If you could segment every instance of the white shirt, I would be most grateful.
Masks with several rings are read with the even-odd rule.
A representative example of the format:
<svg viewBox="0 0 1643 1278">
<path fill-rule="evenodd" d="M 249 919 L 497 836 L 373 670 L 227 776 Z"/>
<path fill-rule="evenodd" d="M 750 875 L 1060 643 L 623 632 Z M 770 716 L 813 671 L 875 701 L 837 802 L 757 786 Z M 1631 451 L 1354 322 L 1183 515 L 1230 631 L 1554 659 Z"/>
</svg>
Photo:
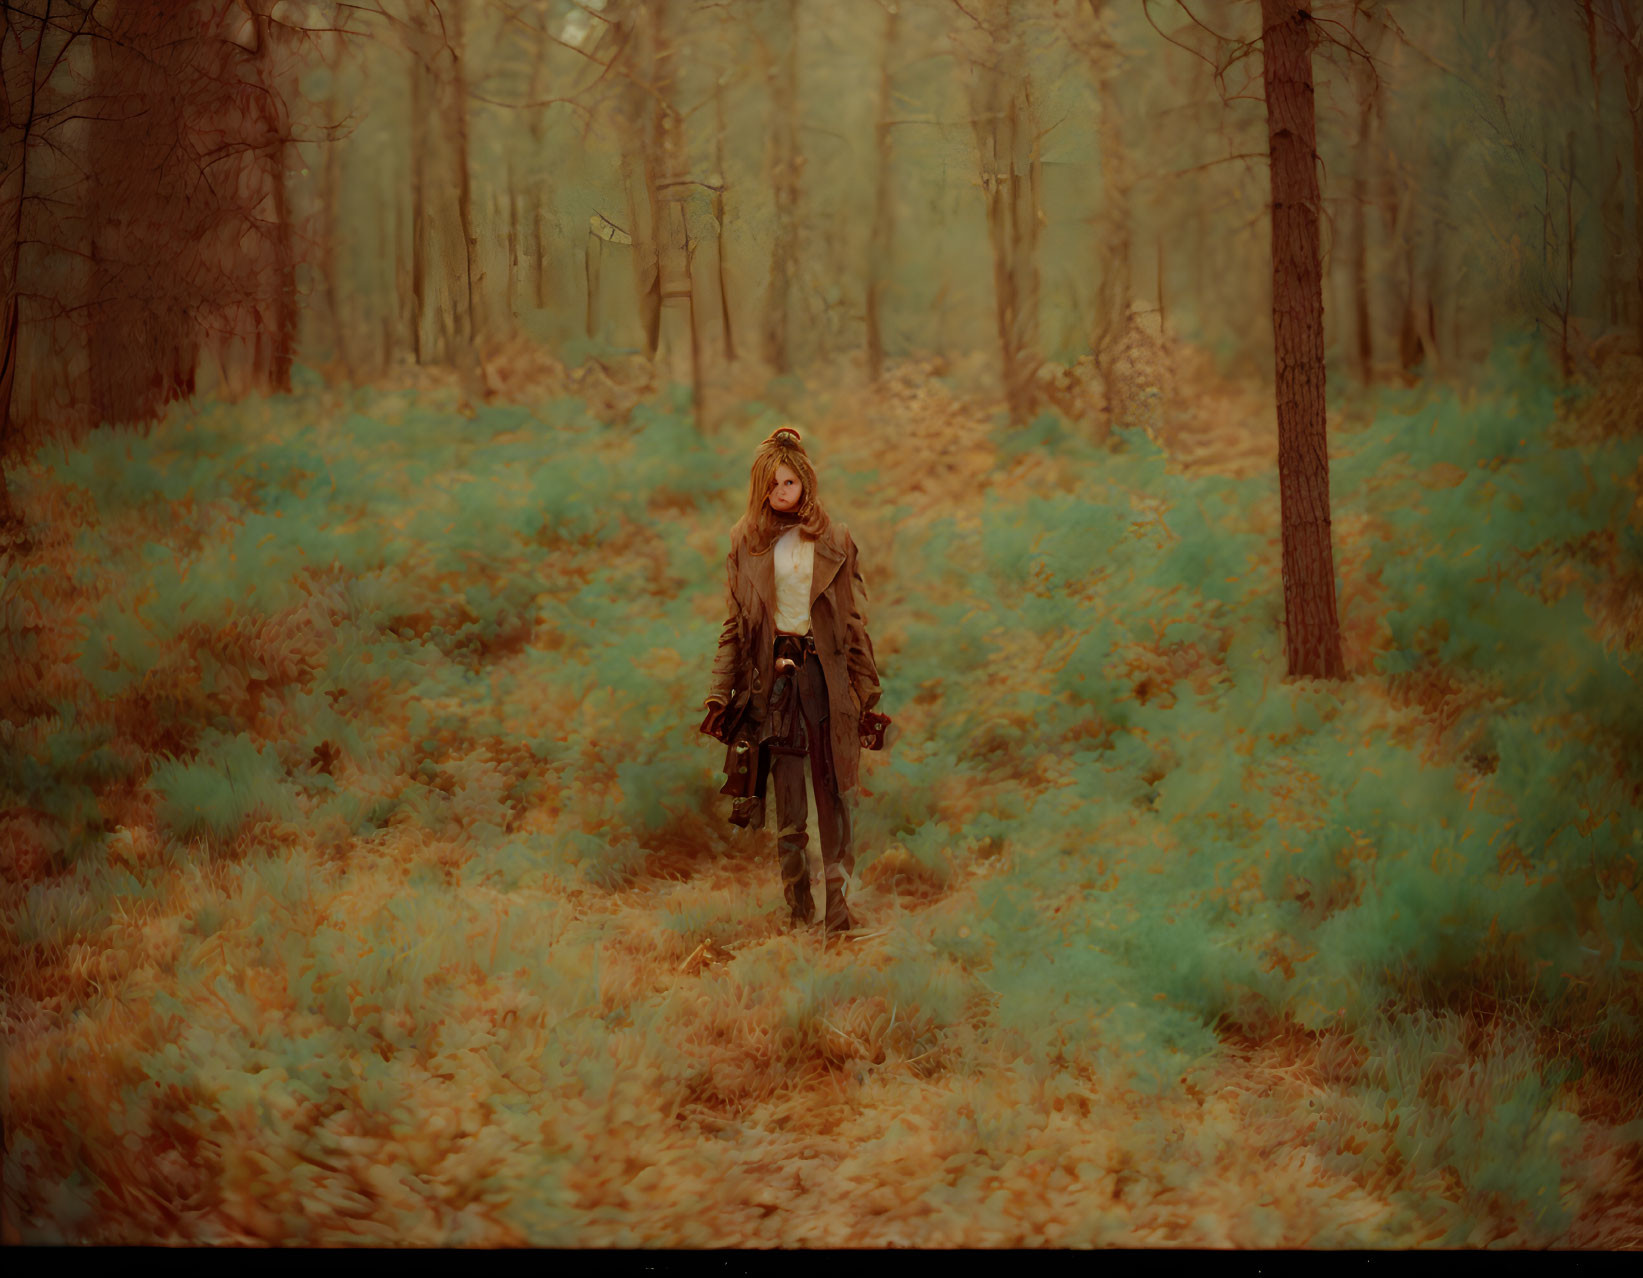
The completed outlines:
<svg viewBox="0 0 1643 1278">
<path fill-rule="evenodd" d="M 810 630 L 810 592 L 813 578 L 814 542 L 801 536 L 799 529 L 794 526 L 777 539 L 772 550 L 776 598 L 775 625 L 778 630 L 795 634 L 804 634 Z"/>
</svg>

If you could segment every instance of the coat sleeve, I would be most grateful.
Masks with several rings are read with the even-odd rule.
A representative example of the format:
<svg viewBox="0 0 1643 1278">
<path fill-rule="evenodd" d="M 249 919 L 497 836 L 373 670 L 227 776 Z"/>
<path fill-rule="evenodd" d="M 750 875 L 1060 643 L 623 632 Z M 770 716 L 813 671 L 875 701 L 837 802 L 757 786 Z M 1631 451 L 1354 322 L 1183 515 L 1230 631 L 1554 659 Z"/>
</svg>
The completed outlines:
<svg viewBox="0 0 1643 1278">
<path fill-rule="evenodd" d="M 712 674 L 711 692 L 704 703 L 715 701 L 728 705 L 733 698 L 737 676 L 741 661 L 742 635 L 741 610 L 735 593 L 736 553 L 733 545 L 726 562 L 727 618 L 721 629 Z"/>
<path fill-rule="evenodd" d="M 873 709 L 880 699 L 881 691 L 875 656 L 869 633 L 866 611 L 867 593 L 859 564 L 857 549 L 853 538 L 846 532 L 847 561 L 845 567 L 849 575 L 850 587 L 849 609 L 845 621 L 846 655 L 850 684 L 863 712 Z"/>
</svg>

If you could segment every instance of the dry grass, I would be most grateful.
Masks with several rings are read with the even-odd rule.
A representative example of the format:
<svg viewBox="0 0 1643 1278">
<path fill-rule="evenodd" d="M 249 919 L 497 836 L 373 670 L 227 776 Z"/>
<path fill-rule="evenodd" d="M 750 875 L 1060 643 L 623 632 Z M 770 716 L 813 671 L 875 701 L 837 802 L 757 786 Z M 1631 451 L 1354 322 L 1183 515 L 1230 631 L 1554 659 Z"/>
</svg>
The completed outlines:
<svg viewBox="0 0 1643 1278">
<path fill-rule="evenodd" d="M 895 949 L 976 916 L 978 883 L 1010 854 L 995 847 L 944 876 L 894 846 L 867 867 L 854 904 L 874 934 L 828 948 L 817 934 L 784 932 L 771 835 L 728 834 L 713 811 L 679 815 L 649 838 L 632 876 L 603 892 L 540 876 L 501 893 L 470 873 L 469 852 L 402 824 L 342 853 L 300 827 L 255 826 L 221 855 L 169 866 L 150 810 L 134 792 L 112 792 L 110 861 L 165 880 L 163 892 L 123 909 L 101 934 L 54 947 L 4 939 L 9 1095 L 5 1240 L 517 1246 L 1053 1246 L 1362 1247 L 1434 1245 L 1455 1225 L 1462 1186 L 1403 1165 L 1392 1114 L 1366 1117 L 1354 1098 L 1367 1053 L 1345 1030 L 1306 1031 L 1288 1018 L 1224 1023 L 1222 1059 L 1166 1097 L 1141 1096 L 1075 1058 L 1036 1073 L 1008 1056 L 992 1032 L 984 972 L 942 966 L 940 978 L 972 991 L 955 1022 L 878 994 L 841 996 L 815 1017 L 791 1015 L 795 987 L 895 967 Z M 431 870 L 471 920 L 471 954 L 494 956 L 512 926 L 552 936 L 554 969 L 495 973 L 490 961 L 446 964 L 431 983 L 465 998 L 460 1025 L 377 1003 L 354 981 L 329 990 L 392 1073 L 367 1085 L 356 1063 L 340 1057 L 323 1103 L 281 1076 L 248 1075 L 212 1052 L 212 1037 L 252 1044 L 301 1039 L 322 1023 L 254 924 L 271 915 L 298 934 L 343 934 L 390 909 L 418 870 Z M 988 433 L 999 404 L 947 391 L 924 365 L 903 365 L 881 389 L 846 382 L 831 398 L 822 427 L 831 458 L 876 460 L 892 487 L 923 508 L 963 514 L 985 485 L 1008 497 L 1055 484 L 1054 467 L 1029 457 L 1001 472 Z M 1217 383 L 1205 363 L 1178 349 L 1172 383 L 1158 343 L 1126 353 L 1129 383 L 1166 382 L 1156 434 L 1188 473 L 1251 475 L 1275 465 L 1270 413 L 1259 392 Z M 1593 1135 L 1583 1153 L 1595 1184 L 1562 1247 L 1633 1247 L 1643 1242 L 1636 1146 Z M 218 705 L 256 726 L 263 683 L 301 684 L 315 615 L 299 612 L 195 637 L 200 646 L 259 663 L 268 679 L 228 687 Z M 506 395 L 586 394 L 598 415 L 620 418 L 651 389 L 637 366 L 568 372 L 521 349 L 495 353 L 488 366 Z M 1396 683 L 1365 679 L 1389 726 L 1427 734 L 1436 749 L 1457 718 L 1491 691 L 1434 670 Z M 1336 526 L 1349 669 L 1364 671 L 1385 637 L 1384 602 L 1364 568 L 1376 527 L 1349 519 Z M 1127 677 L 1139 702 L 1212 686 L 1225 653 L 1162 643 L 1136 648 Z M 70 584 L 67 535 L 53 534 L 36 554 L 55 571 L 29 620 L 43 672 L 94 596 Z M 573 1019 L 552 981 L 584 980 L 610 1082 L 594 1087 L 550 1064 Z M 1590 1051 L 1575 1096 L 1583 1114 L 1616 1124 L 1636 1118 L 1637 1065 Z M 37 817 L 13 812 L 0 821 L 9 908 L 52 873 L 38 852 Z M 156 1091 L 128 1130 L 123 1090 L 146 1086 L 137 1061 L 179 1043 L 204 1062 L 196 1086 Z M 273 902 L 239 871 L 254 851 L 272 849 L 313 876 L 308 903 Z M 571 691 L 539 688 L 509 713 L 519 725 L 596 714 Z M 1512 1034 L 1514 1010 L 1497 1003 L 1456 1013 L 1473 1052 Z M 165 748 L 136 694 L 110 708 L 121 739 L 146 752 Z M 1066 655 L 1054 638 L 1011 640 L 1013 668 L 1053 672 Z M 153 1010 L 184 964 L 207 972 L 180 1018 Z M 1526 1246 L 1514 1213 L 1474 1217 L 1471 1242 Z M 550 786 L 517 820 L 523 834 L 559 828 L 564 804 Z M 500 671 L 556 640 L 544 632 L 511 637 L 483 656 Z M 1270 777 L 1293 826 L 1306 823 L 1311 777 Z M 238 892 L 246 910 L 208 936 L 196 930 L 200 907 Z M 1051 370 L 1048 392 L 1087 405 L 1087 371 Z M 982 797 L 955 782 L 942 807 L 959 830 Z M 1575 1050 L 1584 1009 L 1571 1006 L 1565 1035 L 1540 1045 L 1547 1056 Z M 1613 606 L 1617 643 L 1636 643 L 1631 595 Z M 77 1167 L 99 1186 L 83 1205 L 59 1190 Z M 1054 776 L 1028 771 L 1013 778 L 1030 797 L 1052 786 Z M 1350 903 L 1351 876 L 1335 897 L 1305 904 L 1323 916 Z M 863 793 L 877 789 L 885 760 L 864 755 Z M 897 715 L 915 733 L 927 711 L 915 697 Z M 359 784 L 345 759 L 325 757 L 315 764 Z M 1305 957 L 1278 945 L 1269 957 L 1276 968 Z M 718 597 L 702 601 L 703 621 L 717 623 Z M 1263 526 L 1276 564 L 1276 511 Z M 433 617 L 401 619 L 422 634 Z M 886 430 L 908 446 L 881 450 Z"/>
</svg>

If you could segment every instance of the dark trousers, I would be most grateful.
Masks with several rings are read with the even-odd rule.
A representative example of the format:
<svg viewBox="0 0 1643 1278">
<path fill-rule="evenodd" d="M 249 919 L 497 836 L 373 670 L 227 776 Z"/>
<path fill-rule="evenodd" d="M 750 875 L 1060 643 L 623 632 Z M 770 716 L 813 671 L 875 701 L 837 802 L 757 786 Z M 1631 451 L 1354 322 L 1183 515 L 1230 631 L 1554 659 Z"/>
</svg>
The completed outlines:
<svg viewBox="0 0 1643 1278">
<path fill-rule="evenodd" d="M 824 871 L 825 897 L 825 926 L 828 931 L 846 930 L 854 926 L 845 895 L 846 876 L 854 871 L 854 853 L 848 804 L 837 784 L 829 741 L 829 704 L 824 672 L 811 644 L 790 636 L 777 635 L 776 658 L 787 656 L 797 663 L 787 695 L 794 696 L 791 742 L 805 745 L 806 754 L 787 754 L 772 750 L 769 772 L 774 785 L 778 828 L 777 844 L 785 898 L 795 919 L 808 921 L 814 915 L 807 847 L 808 806 L 805 782 L 805 762 L 809 758 Z"/>
</svg>

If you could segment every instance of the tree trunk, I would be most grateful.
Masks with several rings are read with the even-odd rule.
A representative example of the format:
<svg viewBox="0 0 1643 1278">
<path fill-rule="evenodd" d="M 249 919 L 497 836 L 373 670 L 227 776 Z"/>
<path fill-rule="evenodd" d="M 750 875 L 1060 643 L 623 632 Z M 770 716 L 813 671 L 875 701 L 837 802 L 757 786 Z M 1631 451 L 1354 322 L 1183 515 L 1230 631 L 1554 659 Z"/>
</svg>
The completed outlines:
<svg viewBox="0 0 1643 1278">
<path fill-rule="evenodd" d="M 1165 337 L 1167 330 L 1167 305 L 1165 275 L 1165 257 L 1164 238 L 1160 229 L 1155 236 L 1155 267 L 1157 303 L 1159 318 L 1160 338 Z"/>
<path fill-rule="evenodd" d="M 534 107 L 531 112 L 530 129 L 534 145 L 531 161 L 533 179 L 530 184 L 531 196 L 530 220 L 533 239 L 534 298 L 536 309 L 545 309 L 547 305 L 547 271 L 544 226 L 548 201 L 545 172 L 546 162 L 543 152 L 546 123 L 546 107 Z M 541 75 L 548 63 L 549 43 L 545 27 L 538 27 L 537 56 L 533 59 L 528 101 L 535 103 L 541 100 Z"/>
<path fill-rule="evenodd" d="M 1632 123 L 1634 193 L 1633 202 L 1637 241 L 1636 257 L 1636 290 L 1638 306 L 1637 315 L 1638 326 L 1643 329 L 1643 57 L 1639 57 L 1633 72 L 1633 88 L 1627 89 Z"/>
<path fill-rule="evenodd" d="M 1636 286 L 1639 328 L 1643 328 L 1643 24 L 1635 7 L 1635 0 L 1615 3 L 1615 12 L 1624 24 L 1622 57 L 1626 72 L 1625 91 L 1631 125 L 1634 197 L 1633 201 L 1635 230 L 1637 242 L 1636 269 Z"/>
<path fill-rule="evenodd" d="M 702 424 L 704 408 L 701 359 L 696 323 L 693 281 L 694 252 L 689 230 L 688 207 L 694 184 L 688 176 L 682 117 L 675 107 L 675 50 L 671 42 L 667 0 L 649 0 L 645 16 L 650 38 L 649 77 L 649 126 L 644 151 L 646 186 L 656 251 L 659 313 L 657 341 L 672 380 L 681 382 L 688 376 L 692 389 L 693 408 L 698 426 Z"/>
<path fill-rule="evenodd" d="M 272 206 L 272 224 L 267 233 L 272 260 L 273 295 L 270 300 L 271 323 L 258 329 L 259 342 L 266 334 L 266 345 L 254 366 L 253 386 L 289 395 L 298 324 L 293 235 L 288 206 L 287 161 L 289 126 L 279 69 L 271 42 L 270 0 L 247 5 L 253 18 L 256 42 L 252 68 L 257 89 L 255 151 L 262 171 L 261 178 Z"/>
<path fill-rule="evenodd" d="M 1332 550 L 1325 403 L 1325 376 L 1314 93 L 1310 55 L 1311 19 L 1295 0 L 1262 0 L 1263 72 L 1267 107 L 1272 201 L 1273 310 L 1287 666 L 1289 676 L 1344 678 Z"/>
<path fill-rule="evenodd" d="M 615 11 L 617 28 L 613 45 L 631 69 L 624 68 L 626 83 L 618 98 L 621 174 L 628 212 L 626 233 L 631 244 L 636 306 L 642 332 L 642 348 L 647 359 L 655 360 L 660 340 L 661 290 L 657 243 L 658 230 L 653 217 L 651 191 L 653 161 L 649 136 L 652 102 L 648 89 L 654 73 L 654 24 L 647 0 L 633 0 L 632 4 Z M 595 291 L 604 250 L 589 244 L 593 254 L 587 259 L 591 321 L 597 302 Z"/>
<path fill-rule="evenodd" d="M 399 340 L 410 337 L 413 361 L 420 363 L 418 330 L 420 326 L 420 301 L 413 281 L 407 281 L 406 248 L 409 239 L 414 257 L 417 211 L 414 206 L 408 211 L 404 201 L 380 199 L 376 202 L 378 234 L 394 284 L 393 311 L 385 309 L 381 319 L 383 337 L 381 366 L 384 375 L 392 368 L 397 358 Z"/>
<path fill-rule="evenodd" d="M 93 45 L 93 97 L 100 102 L 140 102 L 143 111 L 96 113 L 88 122 L 90 256 L 89 341 L 91 395 L 96 421 L 109 424 L 153 421 L 169 403 L 194 394 L 200 335 L 192 316 L 203 301 L 191 289 L 198 272 L 198 237 L 202 226 L 222 211 L 203 202 L 192 205 L 184 198 L 187 127 L 184 96 L 199 74 L 189 61 L 199 46 L 187 14 L 128 1 L 107 11 L 109 37 Z M 166 271 L 154 271 L 155 262 L 166 262 Z"/>
<path fill-rule="evenodd" d="M 1105 0 L 1089 0 L 1097 33 L 1089 55 L 1096 80 L 1100 107 L 1097 129 L 1102 181 L 1095 259 L 1099 276 L 1096 286 L 1090 349 L 1103 390 L 1105 424 L 1111 425 L 1119 403 L 1114 365 L 1118 349 L 1129 323 L 1133 301 L 1130 195 L 1134 185 L 1133 169 L 1124 139 L 1119 50 L 1107 27 Z M 1198 219 L 1201 251 L 1203 222 L 1201 206 Z"/>
<path fill-rule="evenodd" d="M 425 347 L 423 335 L 427 310 L 426 157 L 429 150 L 428 126 L 429 106 L 426 87 L 428 74 L 424 59 L 426 54 L 420 26 L 413 23 L 410 71 L 411 187 L 411 330 L 413 355 L 417 365 L 427 364 L 429 353 Z"/>
<path fill-rule="evenodd" d="M 764 331 L 764 358 L 777 373 L 789 373 L 792 367 L 789 327 L 790 290 L 797 263 L 801 156 L 797 124 L 798 24 L 798 0 L 785 0 L 783 7 L 783 46 L 780 57 L 770 57 L 767 70 L 771 91 L 770 169 L 775 205 L 775 225 Z"/>
<path fill-rule="evenodd" d="M 1614 188 L 1604 189 L 1600 186 L 1596 191 L 1603 233 L 1603 265 L 1601 280 L 1604 313 L 1608 324 L 1618 323 L 1619 288 L 1615 268 L 1620 256 L 1624 228 L 1616 218 L 1623 218 L 1623 210 L 1616 210 L 1613 200 Z M 1600 185 L 1608 171 L 1605 120 L 1602 104 L 1602 82 L 1598 52 L 1596 16 L 1592 0 L 1582 0 L 1582 4 L 1594 108 L 1593 139 L 1596 152 L 1596 170 Z"/>
<path fill-rule="evenodd" d="M 895 3 L 886 5 L 886 16 L 875 127 L 876 159 L 874 209 L 869 241 L 865 315 L 868 371 L 873 383 L 882 380 L 885 357 L 881 315 L 882 296 L 892 261 L 894 221 L 891 133 L 893 105 L 893 69 L 900 12 Z"/>
<path fill-rule="evenodd" d="M 735 362 L 736 351 L 728 292 L 725 231 L 727 171 L 725 152 L 725 121 L 723 105 L 723 79 L 715 83 L 715 152 L 716 178 L 712 204 L 716 233 L 715 243 L 717 284 L 719 297 L 720 324 L 725 360 Z"/>
<path fill-rule="evenodd" d="M 519 258 L 519 199 L 515 187 L 515 175 L 511 155 L 506 168 L 506 197 L 508 208 L 508 226 L 506 248 L 508 264 L 508 273 L 506 285 L 506 303 L 509 322 L 516 323 L 518 311 L 517 296 L 517 282 Z"/>
<path fill-rule="evenodd" d="M 971 106 L 993 263 L 996 323 L 999 340 L 1003 387 L 1012 424 L 1025 425 L 1036 408 L 1038 278 L 1036 260 L 1040 163 L 1030 90 L 1013 23 L 1012 0 L 1000 0 L 991 48 L 971 60 Z"/>
<path fill-rule="evenodd" d="M 1568 383 L 1573 377 L 1573 363 L 1569 335 L 1570 316 L 1574 308 L 1575 248 L 1575 224 L 1573 210 L 1573 189 L 1576 180 L 1575 165 L 1574 132 L 1570 129 L 1566 135 L 1566 167 L 1563 179 L 1565 184 L 1566 244 L 1565 277 L 1561 308 L 1560 367 L 1563 382 Z"/>
<path fill-rule="evenodd" d="M 51 0 L 47 0 L 44 11 L 34 32 L 34 45 L 29 78 L 29 92 L 20 137 L 13 151 L 15 161 L 0 178 L 0 191 L 16 182 L 15 194 L 6 200 L 8 218 L 7 239 L 4 246 L 5 266 L 3 308 L 0 312 L 0 529 L 11 530 L 18 521 L 11 504 L 5 469 L 16 440 L 13 405 L 20 344 L 20 303 L 22 252 L 29 165 L 37 107 L 40 55 L 51 20 Z"/>
<path fill-rule="evenodd" d="M 441 255 L 449 254 L 445 280 L 454 300 L 457 366 L 469 401 L 490 394 L 481 353 L 487 329 L 484 301 L 484 282 L 473 218 L 471 175 L 468 154 L 468 121 L 463 24 L 465 0 L 447 0 L 443 9 L 450 57 L 449 100 L 440 113 L 447 131 L 448 156 L 457 187 L 456 225 L 452 226 L 447 215 L 443 223 L 458 235 L 458 243 L 453 245 L 448 234 Z"/>
<path fill-rule="evenodd" d="M 1367 386 L 1373 381 L 1374 339 L 1368 268 L 1370 173 L 1373 162 L 1373 123 L 1378 113 L 1378 80 L 1374 86 L 1366 86 L 1359 94 L 1359 128 L 1354 160 L 1352 223 L 1352 267 L 1351 272 L 1355 343 L 1355 360 L 1360 384 Z"/>
<path fill-rule="evenodd" d="M 325 149 L 320 187 L 322 237 L 320 248 L 320 266 L 327 314 L 330 322 L 332 341 L 332 357 L 339 362 L 348 381 L 352 383 L 355 377 L 347 330 L 347 321 L 342 309 L 342 292 L 338 287 L 337 273 L 339 269 L 337 247 L 343 228 L 341 212 L 340 142 L 329 137 L 323 144 Z M 333 85 L 328 113 L 331 120 L 343 118 L 342 97 L 336 86 L 341 70 L 340 63 L 333 74 Z M 333 26 L 340 26 L 340 12 L 333 19 Z M 343 47 L 341 37 L 337 37 L 339 51 Z"/>
</svg>

